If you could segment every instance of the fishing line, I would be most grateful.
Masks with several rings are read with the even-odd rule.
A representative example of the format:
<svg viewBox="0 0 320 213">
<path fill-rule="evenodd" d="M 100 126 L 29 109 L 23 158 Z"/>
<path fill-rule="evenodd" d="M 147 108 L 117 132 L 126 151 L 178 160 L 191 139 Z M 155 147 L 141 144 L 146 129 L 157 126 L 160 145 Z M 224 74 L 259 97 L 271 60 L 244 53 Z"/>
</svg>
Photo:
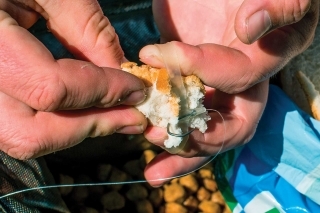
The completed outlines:
<svg viewBox="0 0 320 213">
<path fill-rule="evenodd" d="M 41 190 L 46 189 L 57 188 L 72 187 L 97 186 L 118 185 L 123 185 L 141 183 L 145 183 L 157 181 L 164 181 L 182 177 L 192 173 L 204 167 L 214 160 L 218 154 L 220 154 L 223 148 L 225 142 L 226 134 L 226 127 L 225 120 L 220 112 L 216 110 L 212 109 L 209 110 L 214 111 L 214 112 L 218 113 L 221 118 L 223 122 L 224 131 L 223 142 L 220 148 L 216 154 L 212 157 L 208 157 L 208 161 L 199 167 L 189 172 L 179 175 L 171 177 L 165 178 L 160 178 L 152 180 L 146 181 L 148 180 L 134 180 L 130 181 L 112 182 L 106 182 L 92 183 L 72 184 L 60 184 L 45 186 L 36 187 L 32 188 L 24 189 L 9 193 L 5 195 L 0 196 L 0 200 L 17 194 L 24 193 L 36 190 Z"/>
</svg>

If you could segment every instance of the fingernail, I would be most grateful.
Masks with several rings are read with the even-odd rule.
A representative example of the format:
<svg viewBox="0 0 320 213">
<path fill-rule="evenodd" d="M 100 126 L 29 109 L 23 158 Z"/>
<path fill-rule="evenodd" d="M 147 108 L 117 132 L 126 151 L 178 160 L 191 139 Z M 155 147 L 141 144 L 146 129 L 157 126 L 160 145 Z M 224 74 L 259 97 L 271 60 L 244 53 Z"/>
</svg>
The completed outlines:
<svg viewBox="0 0 320 213">
<path fill-rule="evenodd" d="M 143 132 L 144 130 L 144 126 L 142 125 L 138 125 L 136 126 L 128 126 L 122 127 L 116 130 L 116 133 L 127 134 L 138 134 Z"/>
<path fill-rule="evenodd" d="M 147 45 L 149 46 L 145 46 L 142 51 L 141 51 L 139 56 L 141 60 L 146 61 L 153 64 L 161 64 L 163 63 L 162 56 L 158 48 L 154 45 Z"/>
<path fill-rule="evenodd" d="M 132 92 L 128 95 L 122 99 L 119 99 L 119 103 L 121 104 L 130 105 L 136 105 L 141 103 L 146 99 L 147 95 L 147 90 L 145 89 L 141 90 L 135 91 Z"/>
<path fill-rule="evenodd" d="M 266 10 L 262 10 L 260 11 L 259 11 L 250 16 L 246 21 L 246 25 L 247 37 L 248 41 L 250 44 L 254 42 L 260 38 L 262 36 L 272 27 L 272 23 L 268 12 Z"/>
</svg>

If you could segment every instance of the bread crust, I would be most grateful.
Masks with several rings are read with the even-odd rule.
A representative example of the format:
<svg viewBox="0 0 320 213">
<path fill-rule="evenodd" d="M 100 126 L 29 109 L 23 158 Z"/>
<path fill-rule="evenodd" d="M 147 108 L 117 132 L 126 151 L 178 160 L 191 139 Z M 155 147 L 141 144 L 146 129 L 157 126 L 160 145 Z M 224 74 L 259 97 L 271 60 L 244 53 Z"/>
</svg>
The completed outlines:
<svg viewBox="0 0 320 213">
<path fill-rule="evenodd" d="M 150 87 L 155 84 L 156 84 L 156 89 L 161 92 L 165 94 L 170 94 L 171 90 L 170 77 L 166 69 L 162 68 L 155 68 L 148 65 L 144 65 L 138 66 L 137 63 L 131 62 L 126 62 L 122 64 L 121 65 L 122 70 L 126 71 L 142 79 L 146 87 Z M 199 78 L 197 76 L 193 75 L 188 75 L 190 76 L 182 77 L 184 83 L 190 86 L 200 87 L 202 93 L 205 93 L 205 88 L 203 84 Z"/>
<path fill-rule="evenodd" d="M 133 62 L 126 62 L 121 65 L 122 70 L 130 73 L 142 79 L 146 86 L 148 96 L 144 102 L 136 106 L 135 107 L 145 115 L 151 125 L 167 128 L 170 126 L 170 133 L 181 134 L 188 130 L 184 128 L 197 128 L 200 132 L 204 133 L 207 128 L 206 122 L 211 119 L 202 103 L 205 92 L 205 88 L 200 79 L 194 75 L 187 76 L 182 78 L 186 94 L 185 100 L 180 100 L 180 96 L 176 96 L 175 92 L 179 92 L 180 87 L 176 89 L 171 83 L 170 75 L 165 68 L 154 68 L 148 65 L 143 65 L 139 66 Z M 164 142 L 164 146 L 170 150 L 169 152 L 174 153 L 178 150 L 174 147 L 178 147 L 182 141 L 182 137 L 171 136 L 168 131 L 168 138 Z M 190 118 L 184 121 L 183 126 L 179 121 L 179 116 L 186 116 L 181 113 L 190 113 L 192 110 L 199 110 L 199 112 L 205 112 L 196 115 L 190 116 Z M 180 107 L 181 104 L 184 107 Z"/>
<path fill-rule="evenodd" d="M 125 71 L 130 73 L 138 77 L 143 80 L 144 84 L 148 87 L 155 86 L 156 90 L 164 94 L 165 95 L 169 96 L 169 101 L 172 111 L 177 118 L 180 110 L 179 101 L 179 97 L 171 91 L 172 87 L 170 83 L 170 78 L 169 74 L 166 69 L 162 68 L 155 68 L 148 65 L 144 65 L 138 66 L 138 64 L 134 62 L 126 62 L 121 65 L 121 69 Z M 201 81 L 198 77 L 194 75 L 189 75 L 191 76 L 182 77 L 183 83 L 189 86 L 199 87 L 201 91 L 204 95 L 205 91 L 205 87 Z"/>
<path fill-rule="evenodd" d="M 122 70 L 126 71 L 142 79 L 146 87 L 150 87 L 154 85 L 156 85 L 156 89 L 164 94 L 170 94 L 171 88 L 170 81 L 170 77 L 166 69 L 162 68 L 154 68 L 148 65 L 144 65 L 138 66 L 137 63 L 131 62 L 126 62 L 121 65 Z"/>
<path fill-rule="evenodd" d="M 126 62 L 122 64 L 121 65 L 121 69 L 125 71 L 130 73 L 136 76 L 141 79 L 144 83 L 146 87 L 155 87 L 157 91 L 158 91 L 164 95 L 168 96 L 168 102 L 170 105 L 171 110 L 175 117 L 178 117 L 179 115 L 180 108 L 179 103 L 179 98 L 174 94 L 171 91 L 170 77 L 166 69 L 162 68 L 155 68 L 148 65 L 144 65 L 138 66 L 138 64 L 133 62 Z"/>
</svg>

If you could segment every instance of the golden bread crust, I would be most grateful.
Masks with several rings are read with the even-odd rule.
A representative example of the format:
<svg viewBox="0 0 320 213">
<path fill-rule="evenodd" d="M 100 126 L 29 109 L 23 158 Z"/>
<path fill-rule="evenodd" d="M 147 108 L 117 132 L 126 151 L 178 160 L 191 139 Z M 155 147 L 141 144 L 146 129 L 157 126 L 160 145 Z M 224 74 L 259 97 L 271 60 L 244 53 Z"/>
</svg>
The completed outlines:
<svg viewBox="0 0 320 213">
<path fill-rule="evenodd" d="M 121 65 L 122 70 L 126 71 L 142 79 L 146 86 L 147 87 L 149 87 L 156 83 L 156 89 L 166 94 L 170 93 L 171 89 L 170 81 L 170 77 L 166 69 L 162 68 L 154 68 L 148 65 L 144 65 L 138 66 L 137 63 L 131 62 L 126 62 L 122 64 Z M 199 87 L 201 91 L 201 92 L 205 93 L 205 88 L 203 84 L 200 79 L 196 76 L 194 75 L 189 75 L 191 76 L 182 77 L 184 83 L 191 86 Z"/>
<path fill-rule="evenodd" d="M 170 82 L 170 78 L 168 72 L 163 68 L 154 68 L 148 65 L 144 65 L 138 66 L 137 63 L 131 62 L 126 62 L 122 64 L 121 65 L 122 70 L 126 71 L 142 79 L 146 87 L 150 87 L 155 84 L 157 90 L 165 94 L 170 94 L 171 88 Z"/>
<path fill-rule="evenodd" d="M 196 76 L 195 75 L 192 75 L 184 77 L 183 78 L 184 83 L 190 86 L 198 87 L 200 88 L 201 92 L 205 94 L 205 88 L 203 84 L 200 79 Z"/>
<path fill-rule="evenodd" d="M 171 110 L 176 117 L 178 117 L 180 109 L 179 102 L 180 100 L 171 90 L 172 87 L 170 83 L 170 78 L 169 74 L 166 69 L 162 68 L 154 68 L 148 65 L 142 65 L 138 66 L 137 63 L 131 62 L 126 62 L 121 65 L 121 69 L 125 71 L 130 73 L 138 77 L 143 80 L 144 84 L 148 87 L 155 86 L 156 90 L 162 93 L 168 97 L 168 101 L 170 105 Z M 204 95 L 205 89 L 203 84 L 198 77 L 194 75 L 191 75 L 186 77 L 182 77 L 184 84 L 190 86 L 194 86 L 199 88 Z"/>
<path fill-rule="evenodd" d="M 195 115 L 191 115 L 188 120 L 187 127 L 200 129 L 198 130 L 203 133 L 207 130 L 207 121 L 211 119 L 207 112 L 203 104 L 202 104 L 205 92 L 205 88 L 201 81 L 198 77 L 193 75 L 185 77 L 182 77 L 183 85 L 186 93 L 180 96 L 179 93 L 185 91 L 180 91 L 180 85 L 177 85 L 171 84 L 170 72 L 163 68 L 156 68 L 146 65 L 139 66 L 135 63 L 131 62 L 126 62 L 121 65 L 122 70 L 130 73 L 142 79 L 146 86 L 146 92 L 147 96 L 145 101 L 135 106 L 138 110 L 146 116 L 150 125 L 166 128 L 170 127 L 170 131 L 181 135 L 186 129 L 179 124 L 179 116 L 187 116 L 188 110 L 195 110 L 197 109 L 203 113 Z M 168 152 L 174 153 L 181 149 L 176 149 L 182 141 L 182 137 L 175 137 L 168 133 L 168 137 L 164 142 L 164 146 L 171 150 Z"/>
</svg>

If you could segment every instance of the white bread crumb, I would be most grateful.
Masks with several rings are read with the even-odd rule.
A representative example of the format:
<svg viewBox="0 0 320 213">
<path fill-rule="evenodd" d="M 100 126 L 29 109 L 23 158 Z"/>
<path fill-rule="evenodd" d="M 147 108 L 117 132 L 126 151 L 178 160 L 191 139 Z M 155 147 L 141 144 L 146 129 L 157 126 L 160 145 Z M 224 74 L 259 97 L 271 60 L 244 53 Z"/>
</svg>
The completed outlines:
<svg viewBox="0 0 320 213">
<path fill-rule="evenodd" d="M 170 123 L 174 124 L 178 122 L 178 118 L 173 111 L 170 104 L 165 104 L 174 101 L 178 104 L 180 100 L 179 98 L 175 98 L 164 94 L 155 89 L 154 85 L 148 88 L 147 89 L 147 96 L 146 100 L 142 103 L 136 106 L 136 108 L 140 111 L 149 119 L 152 124 L 161 127 L 167 127 L 168 123 Z"/>
<path fill-rule="evenodd" d="M 182 131 L 178 124 L 179 116 L 182 116 L 179 110 L 181 101 L 172 91 L 169 75 L 165 69 L 158 69 L 145 65 L 139 66 L 135 63 L 131 62 L 126 62 L 121 65 L 123 70 L 131 73 L 144 80 L 145 83 L 148 87 L 146 100 L 135 107 L 144 114 L 152 125 L 167 128 L 168 124 L 170 124 L 170 131 L 176 134 L 181 134 Z M 202 104 L 205 92 L 204 86 L 198 77 L 191 75 L 192 76 L 183 77 L 183 81 L 186 92 L 187 100 L 184 102 L 189 106 L 185 107 L 191 111 L 196 109 L 205 112 L 190 119 L 189 128 L 198 128 L 203 134 L 207 128 L 207 121 L 211 119 L 207 113 L 205 108 Z M 168 134 L 168 139 L 164 141 L 164 146 L 167 148 L 178 147 L 183 138 L 181 137 L 172 136 Z"/>
</svg>

